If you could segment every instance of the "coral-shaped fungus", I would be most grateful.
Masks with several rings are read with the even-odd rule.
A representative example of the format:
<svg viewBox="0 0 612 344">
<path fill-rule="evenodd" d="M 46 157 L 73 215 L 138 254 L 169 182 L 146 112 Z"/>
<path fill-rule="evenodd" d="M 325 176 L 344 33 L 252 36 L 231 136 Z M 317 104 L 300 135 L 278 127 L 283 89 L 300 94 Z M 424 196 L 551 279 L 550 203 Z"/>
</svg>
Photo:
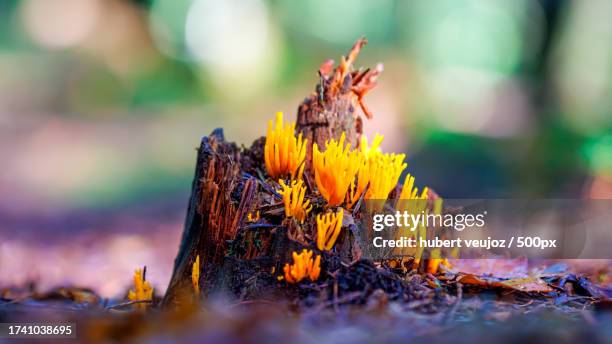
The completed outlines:
<svg viewBox="0 0 612 344">
<path fill-rule="evenodd" d="M 415 214 L 425 210 L 427 203 L 428 188 L 426 186 L 419 195 L 418 188 L 414 186 L 415 178 L 411 174 L 407 174 L 404 181 L 396 207 L 400 207 L 404 210 L 410 213 Z M 414 202 L 407 202 L 412 201 Z"/>
<path fill-rule="evenodd" d="M 403 171 L 407 166 L 404 162 L 405 154 L 386 154 L 381 152 L 379 146 L 384 137 L 381 135 L 377 134 L 371 147 L 367 144 L 367 140 L 363 136 L 361 142 L 360 151 L 362 158 L 362 162 L 357 175 L 357 185 L 352 184 L 348 200 L 348 204 L 349 208 L 355 204 L 367 187 L 367 191 L 365 195 L 364 199 L 381 201 L 381 205 L 387 198 L 389 194 L 395 187 Z"/>
<path fill-rule="evenodd" d="M 339 141 L 333 140 L 326 141 L 326 147 L 324 152 L 320 151 L 316 143 L 313 146 L 313 166 L 317 188 L 323 197 L 331 207 L 339 205 L 343 202 L 351 184 L 352 184 L 362 162 L 362 156 L 358 150 L 351 150 L 350 144 L 344 145 L 345 135 L 343 132 Z"/>
<path fill-rule="evenodd" d="M 322 257 L 318 254 L 314 260 L 312 257 L 313 251 L 304 249 L 300 254 L 293 252 L 292 256 L 293 260 L 293 264 L 285 263 L 284 270 L 285 280 L 289 283 L 297 283 L 308 277 L 312 281 L 317 281 L 321 271 L 320 262 Z"/>
<path fill-rule="evenodd" d="M 136 269 L 133 278 L 134 286 L 134 290 L 129 290 L 128 295 L 128 299 L 131 301 L 151 301 L 153 296 L 153 289 L 149 283 L 149 282 L 145 280 L 144 269 Z M 147 305 L 146 303 L 140 303 L 135 306 L 142 310 L 146 309 Z"/>
<path fill-rule="evenodd" d="M 289 123 L 283 126 L 283 115 L 281 111 L 276 114 L 276 122 L 274 126 L 272 121 L 269 121 L 268 128 L 264 150 L 264 158 L 267 171 L 271 178 L 275 179 L 288 176 L 292 179 L 300 178 L 304 169 L 306 153 L 306 148 L 307 140 L 302 138 L 301 132 L 296 139 L 295 132 L 295 123 Z"/>
<path fill-rule="evenodd" d="M 194 289 L 194 293 L 199 296 L 200 290 L 199 284 L 200 270 L 200 257 L 198 254 L 192 266 L 192 271 L 191 275 L 192 283 Z"/>
<path fill-rule="evenodd" d="M 303 186 L 303 181 L 301 180 L 293 180 L 290 186 L 285 184 L 283 180 L 279 181 L 282 189 L 278 192 L 282 196 L 285 208 L 285 216 L 288 218 L 293 217 L 301 223 L 303 223 L 307 215 L 312 208 L 309 200 L 304 200 L 307 187 Z"/>
<path fill-rule="evenodd" d="M 415 215 L 422 214 L 426 214 L 428 189 L 426 186 L 420 194 L 419 193 L 418 188 L 414 186 L 415 178 L 409 174 L 405 177 L 400 194 L 394 208 L 398 211 Z M 411 224 L 417 228 L 413 231 L 406 227 L 399 228 L 396 234 L 396 238 L 398 239 L 402 237 L 413 237 L 417 239 L 422 238 L 426 239 L 426 228 L 423 222 Z M 415 259 L 415 264 L 419 263 L 423 252 L 423 248 L 419 246 L 418 248 L 413 248 L 403 247 L 394 249 L 394 254 L 403 255 L 412 255 Z"/>
<path fill-rule="evenodd" d="M 322 251 L 324 250 L 329 251 L 332 249 L 339 235 L 342 226 L 343 216 L 343 209 L 341 209 L 336 213 L 328 213 L 324 215 L 320 214 L 316 216 L 317 224 L 317 238 L 316 240 L 317 248 Z"/>
<path fill-rule="evenodd" d="M 260 220 L 260 212 L 258 211 L 254 212 L 256 213 L 250 212 L 247 215 L 247 221 L 250 222 L 256 222 Z"/>
<path fill-rule="evenodd" d="M 368 143 L 367 138 L 365 135 L 361 137 L 360 146 L 360 150 L 365 157 L 367 158 L 372 154 L 373 154 L 381 152 L 380 145 L 382 142 L 384 138 L 384 136 L 377 133 L 376 133 L 371 146 Z"/>
<path fill-rule="evenodd" d="M 395 207 L 397 211 L 404 211 L 410 214 L 423 214 L 423 216 L 427 216 L 431 210 L 436 215 L 441 214 L 442 206 L 442 198 L 433 199 L 433 209 L 429 208 L 428 199 L 428 188 L 426 187 L 419 193 L 418 188 L 414 186 L 415 178 L 408 173 L 404 181 L 401 192 Z M 451 266 L 446 258 L 440 258 L 440 249 L 434 249 L 430 252 L 430 256 L 426 267 L 426 271 L 433 274 L 437 272 L 440 265 Z M 424 239 L 426 238 L 426 228 L 423 222 L 416 224 L 417 229 L 414 233 L 406 229 L 397 233 L 398 238 L 402 236 L 417 236 Z M 415 258 L 415 264 L 419 265 L 423 252 L 423 248 L 419 247 L 416 251 L 405 248 L 399 249 L 401 251 L 396 253 L 404 255 L 412 254 Z"/>
<path fill-rule="evenodd" d="M 376 154 L 369 158 L 368 161 L 369 186 L 364 199 L 369 200 L 374 199 L 379 200 L 386 200 L 389 194 L 396 186 L 400 176 L 407 165 L 403 162 L 405 155 L 403 154 L 395 154 Z"/>
</svg>

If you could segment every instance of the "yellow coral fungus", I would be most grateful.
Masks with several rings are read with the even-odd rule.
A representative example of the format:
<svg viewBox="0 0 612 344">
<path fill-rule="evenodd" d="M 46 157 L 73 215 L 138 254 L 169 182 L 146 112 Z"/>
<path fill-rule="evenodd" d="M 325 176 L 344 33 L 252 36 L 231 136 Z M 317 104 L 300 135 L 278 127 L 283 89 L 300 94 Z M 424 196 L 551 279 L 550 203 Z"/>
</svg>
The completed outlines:
<svg viewBox="0 0 612 344">
<path fill-rule="evenodd" d="M 370 161 L 370 181 L 368 189 L 365 196 L 366 200 L 376 199 L 381 200 L 386 200 L 389 194 L 395 187 L 404 169 L 406 168 L 407 164 L 403 162 L 405 155 L 403 154 L 376 154 Z"/>
<path fill-rule="evenodd" d="M 357 185 L 352 184 L 348 200 L 349 209 L 359 199 L 367 186 L 368 188 L 364 198 L 367 200 L 376 200 L 385 201 L 390 193 L 397 184 L 398 180 L 406 165 L 403 161 L 406 155 L 402 154 L 384 154 L 380 151 L 379 146 L 384 137 L 377 134 L 374 139 L 372 146 L 368 146 L 366 138 L 362 138 L 360 149 L 362 156 L 362 162 L 357 175 Z"/>
<path fill-rule="evenodd" d="M 199 284 L 200 270 L 200 257 L 201 256 L 197 255 L 196 259 L 192 266 L 192 275 L 191 273 L 192 284 L 194 289 L 194 293 L 199 296 L 200 290 Z"/>
<path fill-rule="evenodd" d="M 405 178 L 401 191 L 395 206 L 396 210 L 398 211 L 416 215 L 421 214 L 427 214 L 427 200 L 428 190 L 426 186 L 420 194 L 417 188 L 414 186 L 415 178 L 409 174 Z M 398 239 L 402 237 L 414 237 L 417 241 L 420 238 L 426 239 L 426 228 L 423 222 L 419 222 L 410 226 L 399 228 L 395 237 Z M 416 265 L 418 265 L 420 261 L 423 252 L 423 248 L 419 246 L 418 248 L 410 248 L 406 247 L 400 248 L 396 248 L 394 252 L 395 254 L 407 256 L 408 255 L 414 256 Z M 416 228 L 416 230 L 412 231 L 408 228 L 411 227 Z"/>
<path fill-rule="evenodd" d="M 441 248 L 435 248 L 431 250 L 429 262 L 427 267 L 427 271 L 433 274 L 437 273 L 440 265 L 443 265 L 450 268 L 450 264 L 446 258 L 441 258 Z M 441 197 L 433 200 L 433 214 L 440 215 L 442 210 L 442 201 Z M 429 210 L 426 210 L 425 215 L 429 214 Z M 425 235 L 423 233 L 423 238 Z"/>
<path fill-rule="evenodd" d="M 306 149 L 307 140 L 302 138 L 301 132 L 296 139 L 294 132 L 295 128 L 295 123 L 289 123 L 283 126 L 283 115 L 281 111 L 276 114 L 276 122 L 274 127 L 272 121 L 269 121 L 268 128 L 264 150 L 264 155 L 265 165 L 269 175 L 274 179 L 285 176 L 288 176 L 294 179 L 301 177 L 305 165 Z"/>
<path fill-rule="evenodd" d="M 380 152 L 380 145 L 382 142 L 384 138 L 384 136 L 377 133 L 374 138 L 371 146 L 368 144 L 366 136 L 362 136 L 361 139 L 360 144 L 360 148 L 361 152 L 365 155 L 366 159 L 370 154 L 374 154 Z"/>
<path fill-rule="evenodd" d="M 304 249 L 300 254 L 293 252 L 292 256 L 293 260 L 293 264 L 286 263 L 284 267 L 285 280 L 289 283 L 298 283 L 307 277 L 312 281 L 316 281 L 320 275 L 321 269 L 320 264 L 321 258 L 318 254 L 314 260 L 312 257 L 313 251 Z"/>
<path fill-rule="evenodd" d="M 429 191 L 425 186 L 419 196 L 419 188 L 414 187 L 414 178 L 409 172 L 404 180 L 404 185 L 402 185 L 402 190 L 399 197 L 398 202 L 402 201 L 411 200 L 427 200 L 427 194 Z M 413 202 L 407 204 L 412 204 L 416 205 L 418 204 L 424 206 L 427 202 Z M 409 210 L 408 208 L 403 210 Z"/>
<path fill-rule="evenodd" d="M 290 186 L 286 185 L 281 179 L 280 184 L 282 188 L 278 194 L 282 195 L 285 208 L 285 215 L 287 218 L 292 217 L 296 218 L 301 223 L 303 223 L 307 215 L 312 208 L 309 200 L 304 200 L 307 187 L 303 186 L 303 182 L 301 179 L 296 181 L 292 181 Z"/>
<path fill-rule="evenodd" d="M 343 215 L 344 213 L 342 208 L 336 214 L 332 213 L 328 213 L 324 215 L 321 214 L 317 215 L 317 237 L 316 242 L 319 250 L 324 250 L 328 251 L 332 249 L 337 239 L 340 232 L 342 225 Z"/>
<path fill-rule="evenodd" d="M 321 152 L 316 143 L 313 146 L 313 166 L 317 188 L 321 194 L 331 206 L 336 206 L 342 203 L 350 186 L 353 182 L 361 164 L 362 156 L 358 150 L 351 150 L 350 144 L 344 146 L 345 134 L 343 133 L 339 141 L 333 140 L 327 141 L 325 151 Z"/>
<path fill-rule="evenodd" d="M 425 186 L 420 194 L 418 190 L 414 185 L 414 177 L 409 174 L 405 178 L 400 195 L 396 204 L 396 209 L 411 214 L 422 214 L 427 217 L 431 211 L 436 215 L 441 214 L 442 208 L 442 198 L 437 198 L 433 200 L 433 210 L 428 203 L 428 188 Z M 430 253 L 430 257 L 427 261 L 426 271 L 433 274 L 437 272 L 441 264 L 445 266 L 450 266 L 448 260 L 440 257 L 440 248 L 433 248 Z M 406 236 L 404 237 L 417 236 L 417 241 L 420 238 L 426 239 L 426 228 L 423 222 L 417 224 L 417 231 L 411 232 L 406 228 L 397 232 L 397 237 Z M 398 253 L 403 255 L 414 254 L 416 266 L 420 263 L 423 252 L 423 246 L 409 252 L 407 248 L 401 249 Z"/>
<path fill-rule="evenodd" d="M 129 290 L 128 295 L 128 299 L 131 301 L 151 301 L 153 296 L 153 289 L 149 283 L 149 282 L 145 280 L 144 269 L 137 269 L 134 274 L 133 278 L 134 286 L 134 290 Z M 139 309 L 143 310 L 147 308 L 147 304 L 143 302 L 136 305 Z"/>
<path fill-rule="evenodd" d="M 258 211 L 257 210 L 254 214 L 251 212 L 250 211 L 247 215 L 247 221 L 250 222 L 255 222 L 259 221 L 260 217 L 260 212 Z"/>
<path fill-rule="evenodd" d="M 431 258 L 428 263 L 426 271 L 431 274 L 435 274 L 438 272 L 440 265 L 450 268 L 451 266 L 450 262 L 445 258 Z"/>
</svg>

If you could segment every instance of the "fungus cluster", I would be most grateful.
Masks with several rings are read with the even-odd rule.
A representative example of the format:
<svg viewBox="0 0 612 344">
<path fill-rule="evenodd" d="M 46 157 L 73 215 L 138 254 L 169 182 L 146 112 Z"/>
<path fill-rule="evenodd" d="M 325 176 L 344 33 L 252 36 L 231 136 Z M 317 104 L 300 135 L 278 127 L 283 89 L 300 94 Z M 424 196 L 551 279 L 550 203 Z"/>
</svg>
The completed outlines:
<svg viewBox="0 0 612 344">
<path fill-rule="evenodd" d="M 344 132 L 338 142 L 332 139 L 326 142 L 325 150 L 321 152 L 316 142 L 313 147 L 313 166 L 316 184 L 321 195 L 327 202 L 331 206 L 338 206 L 345 200 L 346 194 L 353 182 L 362 162 L 363 156 L 356 150 L 351 150 L 350 144 L 344 144 L 345 138 Z"/>
<path fill-rule="evenodd" d="M 264 150 L 264 157 L 265 165 L 269 175 L 274 179 L 281 177 L 288 176 L 294 179 L 301 175 L 304 169 L 304 162 L 306 155 L 306 148 L 307 140 L 302 139 L 301 133 L 296 139 L 294 134 L 295 126 L 294 122 L 283 125 L 283 114 L 279 111 L 276 115 L 276 122 L 274 127 L 272 121 L 269 121 L 268 128 Z"/>
<path fill-rule="evenodd" d="M 317 248 L 322 251 L 330 251 L 333 247 L 339 235 L 342 226 L 343 218 L 344 213 L 342 208 L 336 213 L 318 214 L 316 218 L 317 224 L 317 238 L 316 240 Z"/>
<path fill-rule="evenodd" d="M 293 217 L 301 223 L 303 223 L 308 213 L 311 211 L 312 207 L 309 200 L 305 200 L 306 188 L 303 184 L 303 180 L 299 179 L 300 180 L 292 180 L 290 185 L 286 185 L 283 180 L 280 180 L 281 189 L 278 194 L 282 195 L 285 208 L 285 216 L 289 218 Z"/>
<path fill-rule="evenodd" d="M 381 210 L 390 194 L 396 187 L 401 176 L 407 166 L 404 154 L 385 153 L 379 148 L 384 136 L 377 134 L 370 145 L 364 136 L 358 148 L 344 142 L 346 137 L 344 131 L 338 140 L 332 139 L 326 141 L 324 147 L 319 147 L 315 142 L 312 146 L 312 159 L 311 166 L 316 186 L 309 190 L 303 180 L 307 143 L 300 133 L 296 138 L 294 122 L 283 125 L 282 113 L 276 113 L 276 124 L 270 121 L 264 149 L 265 165 L 269 176 L 273 179 L 277 179 L 280 186 L 278 192 L 282 197 L 286 219 L 293 218 L 303 225 L 313 207 L 309 198 L 321 197 L 326 203 L 325 208 L 333 210 L 316 214 L 316 233 L 315 244 L 319 251 L 331 251 L 340 235 L 343 221 L 344 210 L 353 208 L 359 199 L 376 200 L 377 210 Z M 312 259 L 312 251 L 305 250 L 301 253 L 293 252 L 293 265 L 285 264 L 285 280 L 290 283 L 296 283 L 307 277 L 312 281 L 318 279 L 320 268 L 320 256 Z M 424 188 L 421 193 L 414 185 L 414 177 L 408 174 L 405 179 L 395 205 L 396 209 L 416 213 L 428 211 L 428 189 Z M 414 256 L 417 264 L 422 254 L 422 249 L 409 253 Z M 430 262 L 429 271 L 435 272 L 440 261 Z M 425 236 L 425 228 L 419 228 L 419 234 Z M 433 211 L 440 211 L 439 206 Z M 334 213 L 333 208 L 338 208 Z"/>
<path fill-rule="evenodd" d="M 300 254 L 293 252 L 292 256 L 293 260 L 293 264 L 285 264 L 284 269 L 285 280 L 289 283 L 298 283 L 308 277 L 311 281 L 316 281 L 319 277 L 321 269 L 320 264 L 321 260 L 321 256 L 317 254 L 316 258 L 312 258 L 313 254 L 311 250 L 304 249 Z"/>
</svg>

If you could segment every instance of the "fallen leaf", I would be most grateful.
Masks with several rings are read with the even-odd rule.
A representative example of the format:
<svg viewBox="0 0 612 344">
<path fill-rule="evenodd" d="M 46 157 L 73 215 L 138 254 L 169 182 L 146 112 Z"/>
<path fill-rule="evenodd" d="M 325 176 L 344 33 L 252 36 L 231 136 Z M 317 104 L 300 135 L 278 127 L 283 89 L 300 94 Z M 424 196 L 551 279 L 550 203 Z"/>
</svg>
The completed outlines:
<svg viewBox="0 0 612 344">
<path fill-rule="evenodd" d="M 519 278 L 528 277 L 528 260 L 524 257 L 513 259 L 455 259 L 449 260 L 452 267 L 451 271 L 457 273 L 470 274 L 478 276 L 488 276 L 498 278 Z"/>
<path fill-rule="evenodd" d="M 470 274 L 466 275 L 460 275 L 457 279 L 457 281 L 465 285 L 477 286 L 485 288 L 498 288 L 511 289 L 528 293 L 546 293 L 554 290 L 544 281 L 536 277 L 531 277 L 502 280 L 496 278 L 477 276 Z"/>
<path fill-rule="evenodd" d="M 529 277 L 527 278 L 521 278 L 508 280 L 495 283 L 494 285 L 498 285 L 507 288 L 513 289 L 524 292 L 531 292 L 544 293 L 553 291 L 553 289 L 544 281 L 537 277 Z"/>
</svg>

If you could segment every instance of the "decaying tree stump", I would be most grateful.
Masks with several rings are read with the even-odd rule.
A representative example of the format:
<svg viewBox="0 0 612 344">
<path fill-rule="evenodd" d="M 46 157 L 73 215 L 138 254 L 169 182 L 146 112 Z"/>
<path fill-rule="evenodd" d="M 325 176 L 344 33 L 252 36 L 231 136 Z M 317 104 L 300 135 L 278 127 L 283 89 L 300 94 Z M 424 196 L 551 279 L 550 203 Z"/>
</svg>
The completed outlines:
<svg viewBox="0 0 612 344">
<path fill-rule="evenodd" d="M 276 278 L 282 271 L 282 266 L 290 260 L 292 252 L 305 247 L 316 250 L 308 244 L 306 238 L 314 238 L 316 224 L 313 217 L 300 226 L 292 219 L 284 219 L 284 207 L 275 189 L 276 181 L 268 180 L 264 164 L 263 149 L 265 138 L 257 139 L 249 149 L 239 149 L 235 144 L 225 141 L 222 130 L 217 129 L 209 137 L 204 137 L 198 150 L 196 167 L 183 235 L 168 288 L 163 300 L 164 306 L 176 306 L 193 300 L 192 265 L 198 255 L 201 263 L 200 296 L 221 293 L 243 299 L 284 293 Z M 380 64 L 376 69 L 352 70 L 352 65 L 360 50 L 366 43 L 366 39 L 359 39 L 347 56 L 342 58 L 338 67 L 333 68 L 333 61 L 324 62 L 319 70 L 320 82 L 313 93 L 305 99 L 298 109 L 296 132 L 302 132 L 309 143 L 307 162 L 311 160 L 313 142 L 324 148 L 325 141 L 331 138 L 337 139 L 345 132 L 348 141 L 353 147 L 357 147 L 362 131 L 362 122 L 357 110 L 359 107 L 368 118 L 372 115 L 363 102 L 363 96 L 376 85 L 375 79 L 382 70 Z M 351 262 L 361 255 L 353 224 L 349 224 L 337 242 L 337 254 L 324 261 L 327 266 L 338 264 L 340 260 Z M 249 213 L 261 215 L 261 221 L 254 223 L 247 220 Z M 313 189 L 314 185 L 306 177 L 309 189 Z M 306 174 L 313 174 L 307 163 Z"/>
</svg>

